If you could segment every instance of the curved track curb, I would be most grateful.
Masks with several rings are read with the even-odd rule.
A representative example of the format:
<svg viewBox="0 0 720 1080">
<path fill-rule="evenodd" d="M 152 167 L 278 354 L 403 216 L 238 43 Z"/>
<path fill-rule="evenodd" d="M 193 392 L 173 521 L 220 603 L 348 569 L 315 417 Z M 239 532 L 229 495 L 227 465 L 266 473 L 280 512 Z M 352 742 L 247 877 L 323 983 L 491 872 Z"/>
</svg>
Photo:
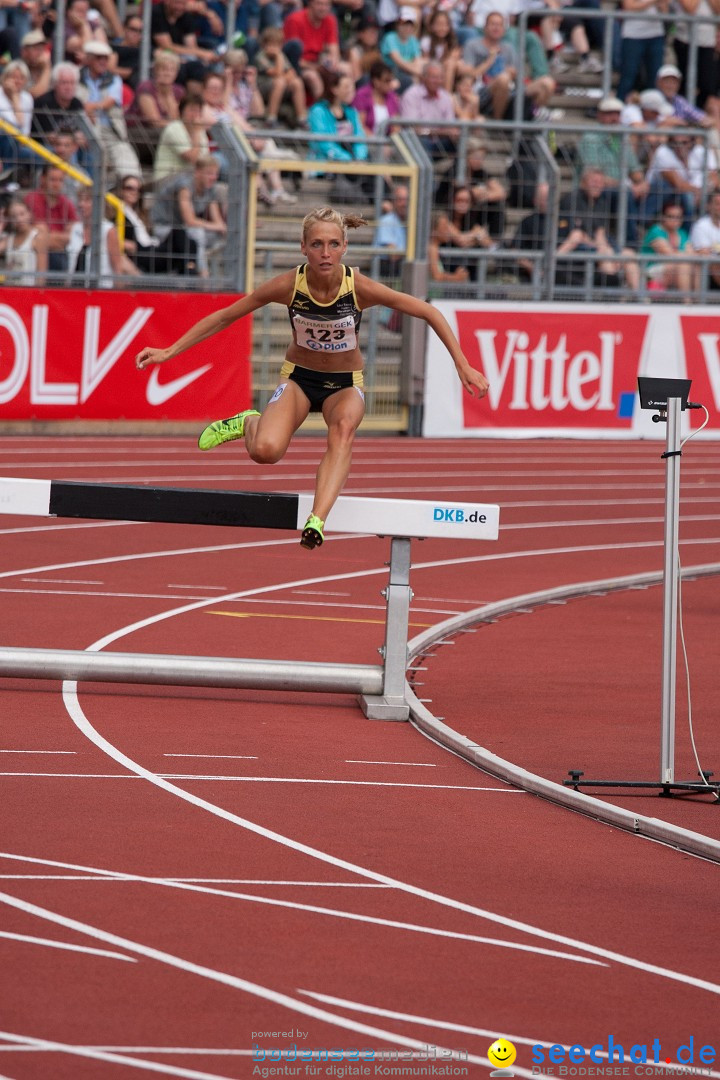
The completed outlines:
<svg viewBox="0 0 720 1080">
<path fill-rule="evenodd" d="M 406 683 L 406 699 L 410 706 L 411 723 L 425 735 L 491 775 L 522 789 L 582 814 L 713 861 L 720 862 L 720 841 L 658 819 L 636 814 L 544 778 L 494 754 L 438 719 L 417 698 L 410 685 Z M 545 604 L 588 595 L 650 586 L 662 582 L 663 572 L 657 571 L 616 578 L 574 584 L 508 598 L 456 616 L 431 628 L 411 640 L 408 645 L 408 666 L 434 644 L 473 625 L 494 621 L 504 615 Z M 720 574 L 720 562 L 684 568 L 682 578 L 694 578 Z"/>
</svg>

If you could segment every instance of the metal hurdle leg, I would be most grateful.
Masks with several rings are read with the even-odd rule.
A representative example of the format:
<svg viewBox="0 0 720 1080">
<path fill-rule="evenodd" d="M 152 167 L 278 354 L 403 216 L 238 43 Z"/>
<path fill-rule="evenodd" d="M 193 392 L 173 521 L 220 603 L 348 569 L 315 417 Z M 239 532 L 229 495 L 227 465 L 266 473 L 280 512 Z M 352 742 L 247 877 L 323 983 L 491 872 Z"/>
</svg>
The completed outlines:
<svg viewBox="0 0 720 1080">
<path fill-rule="evenodd" d="M 407 652 L 409 617 L 409 611 L 412 594 L 409 583 L 411 540 L 404 537 L 392 537 L 391 544 L 389 583 L 384 592 L 386 603 L 385 645 L 380 649 L 383 660 L 383 692 L 381 696 L 362 695 L 357 699 L 367 718 L 391 721 L 405 721 L 409 719 L 409 706 L 405 698 L 405 678 L 408 661 Z"/>
</svg>

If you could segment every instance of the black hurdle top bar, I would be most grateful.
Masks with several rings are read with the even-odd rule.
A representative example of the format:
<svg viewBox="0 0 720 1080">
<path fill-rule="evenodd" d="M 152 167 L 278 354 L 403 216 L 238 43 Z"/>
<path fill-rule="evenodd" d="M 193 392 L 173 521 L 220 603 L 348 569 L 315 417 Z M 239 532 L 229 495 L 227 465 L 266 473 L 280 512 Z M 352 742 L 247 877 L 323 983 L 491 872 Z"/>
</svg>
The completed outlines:
<svg viewBox="0 0 720 1080">
<path fill-rule="evenodd" d="M 298 495 L 279 493 L 268 494 L 242 491 L 162 488 L 114 484 L 100 484 L 50 481 L 49 514 L 56 517 L 231 526 L 293 530 L 298 528 Z"/>
</svg>

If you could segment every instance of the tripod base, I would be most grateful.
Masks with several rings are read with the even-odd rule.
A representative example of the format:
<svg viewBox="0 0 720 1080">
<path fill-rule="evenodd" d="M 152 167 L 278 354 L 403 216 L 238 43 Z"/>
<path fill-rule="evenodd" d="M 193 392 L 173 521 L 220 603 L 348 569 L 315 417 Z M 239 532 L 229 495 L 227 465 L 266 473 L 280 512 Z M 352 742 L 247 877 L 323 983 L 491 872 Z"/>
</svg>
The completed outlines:
<svg viewBox="0 0 720 1080">
<path fill-rule="evenodd" d="M 582 787 L 624 788 L 639 789 L 647 788 L 656 789 L 661 797 L 672 797 L 676 794 L 712 794 L 720 801 L 720 783 L 715 782 L 711 783 L 709 779 L 714 773 L 702 771 L 699 775 L 703 777 L 703 781 L 679 781 L 675 782 L 649 781 L 581 780 L 585 773 L 578 770 L 569 770 L 570 780 L 563 781 L 564 786 L 572 787 L 576 792 Z"/>
</svg>

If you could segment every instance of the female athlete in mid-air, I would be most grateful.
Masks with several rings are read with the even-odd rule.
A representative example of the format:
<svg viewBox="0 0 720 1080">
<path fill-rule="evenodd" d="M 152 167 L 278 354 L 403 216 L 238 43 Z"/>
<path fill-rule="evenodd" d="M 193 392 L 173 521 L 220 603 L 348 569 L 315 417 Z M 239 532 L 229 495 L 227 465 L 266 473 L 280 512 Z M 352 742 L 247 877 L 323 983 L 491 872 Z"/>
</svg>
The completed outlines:
<svg viewBox="0 0 720 1080">
<path fill-rule="evenodd" d="M 324 523 L 349 474 L 353 440 L 364 413 L 362 358 L 357 339 L 363 310 L 378 304 L 426 321 L 448 349 L 465 390 L 482 398 L 489 390 L 484 375 L 471 367 L 445 318 L 430 304 L 376 282 L 341 262 L 347 249 L 347 230 L 365 224 L 362 218 L 341 214 L 329 207 L 309 212 L 303 220 L 301 250 L 307 261 L 295 269 L 278 275 L 228 307 L 206 316 L 168 348 L 143 348 L 136 357 L 137 369 L 169 360 L 254 311 L 274 302 L 287 306 L 293 333 L 281 371 L 281 380 L 263 413 L 248 409 L 227 419 L 213 422 L 200 434 L 199 448 L 206 451 L 230 440 L 244 438 L 248 454 L 256 463 L 276 463 L 284 456 L 292 437 L 311 411 L 321 411 L 328 428 L 327 448 L 318 467 L 313 509 L 301 534 L 301 545 L 311 549 L 322 544 Z"/>
</svg>

